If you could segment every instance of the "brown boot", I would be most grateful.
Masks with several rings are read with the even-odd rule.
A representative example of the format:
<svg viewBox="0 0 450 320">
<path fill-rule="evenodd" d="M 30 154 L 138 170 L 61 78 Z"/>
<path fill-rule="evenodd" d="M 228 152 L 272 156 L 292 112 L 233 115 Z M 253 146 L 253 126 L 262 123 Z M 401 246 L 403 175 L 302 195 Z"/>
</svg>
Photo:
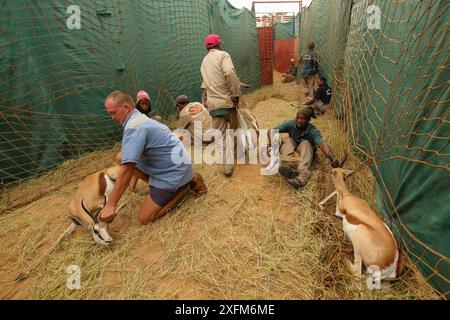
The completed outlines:
<svg viewBox="0 0 450 320">
<path fill-rule="evenodd" d="M 290 167 L 285 165 L 281 165 L 279 168 L 279 169 L 278 173 L 284 177 L 288 178 L 289 179 L 296 178 L 299 174 L 299 172 L 295 170 Z"/>
<path fill-rule="evenodd" d="M 207 192 L 207 187 L 202 176 L 199 174 L 195 172 L 194 173 L 193 177 L 190 183 L 190 188 L 198 195 L 206 194 Z"/>
<path fill-rule="evenodd" d="M 298 178 L 293 178 L 291 179 L 287 179 L 287 182 L 296 190 L 297 190 L 304 186 L 305 184 L 306 186 L 306 183 L 302 183 Z"/>
</svg>

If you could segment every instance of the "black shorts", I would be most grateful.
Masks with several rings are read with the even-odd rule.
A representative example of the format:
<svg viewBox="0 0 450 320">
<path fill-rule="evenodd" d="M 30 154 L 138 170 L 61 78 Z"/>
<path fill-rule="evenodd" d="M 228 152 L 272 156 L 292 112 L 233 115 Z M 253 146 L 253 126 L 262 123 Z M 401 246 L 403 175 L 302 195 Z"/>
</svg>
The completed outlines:
<svg viewBox="0 0 450 320">
<path fill-rule="evenodd" d="M 174 198 L 178 190 L 179 190 L 186 186 L 188 184 L 186 184 L 177 189 L 161 189 L 156 187 L 150 186 L 150 191 L 149 195 L 152 200 L 161 207 L 165 206 L 168 203 Z"/>
<path fill-rule="evenodd" d="M 162 189 L 151 186 L 150 187 L 150 191 L 149 195 L 152 200 L 161 207 L 162 207 L 172 200 L 175 196 L 177 191 L 177 189 Z"/>
</svg>

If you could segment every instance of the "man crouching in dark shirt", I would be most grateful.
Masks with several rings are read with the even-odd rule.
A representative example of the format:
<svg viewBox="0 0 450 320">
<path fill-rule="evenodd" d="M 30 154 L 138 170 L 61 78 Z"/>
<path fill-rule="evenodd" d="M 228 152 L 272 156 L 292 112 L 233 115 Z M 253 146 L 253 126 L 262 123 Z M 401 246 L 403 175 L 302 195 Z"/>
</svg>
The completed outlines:
<svg viewBox="0 0 450 320">
<path fill-rule="evenodd" d="M 333 90 L 327 85 L 325 76 L 319 76 L 317 80 L 318 89 L 314 92 L 314 97 L 308 97 L 305 105 L 311 106 L 313 110 L 316 117 L 325 113 L 325 111 L 329 106 L 331 99 Z"/>
</svg>

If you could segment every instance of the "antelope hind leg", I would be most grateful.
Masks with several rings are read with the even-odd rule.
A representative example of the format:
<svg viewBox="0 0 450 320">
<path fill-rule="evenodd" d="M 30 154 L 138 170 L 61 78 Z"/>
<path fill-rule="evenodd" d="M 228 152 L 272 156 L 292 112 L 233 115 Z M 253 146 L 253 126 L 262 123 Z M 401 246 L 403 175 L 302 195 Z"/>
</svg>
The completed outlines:
<svg viewBox="0 0 450 320">
<path fill-rule="evenodd" d="M 361 275 L 362 277 L 362 258 L 360 254 L 355 251 L 354 254 L 354 262 L 352 266 L 352 270 L 355 275 L 360 277 Z"/>
</svg>

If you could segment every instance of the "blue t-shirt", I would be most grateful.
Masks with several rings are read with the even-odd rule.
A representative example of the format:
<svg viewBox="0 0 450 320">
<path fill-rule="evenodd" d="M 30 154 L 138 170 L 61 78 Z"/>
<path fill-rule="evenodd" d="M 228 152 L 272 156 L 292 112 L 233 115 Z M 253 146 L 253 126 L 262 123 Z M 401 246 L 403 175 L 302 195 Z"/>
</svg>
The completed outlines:
<svg viewBox="0 0 450 320">
<path fill-rule="evenodd" d="M 192 180 L 193 176 L 193 169 L 187 152 L 180 140 L 171 132 L 167 126 L 149 118 L 137 110 L 133 110 L 127 117 L 123 124 L 124 130 L 122 141 L 122 164 L 129 163 L 135 163 L 138 168 L 150 176 L 149 185 L 155 187 L 162 189 L 177 189 Z"/>
<path fill-rule="evenodd" d="M 292 138 L 297 148 L 301 141 L 308 140 L 312 145 L 315 150 L 319 145 L 324 144 L 324 141 L 319 130 L 313 125 L 308 123 L 306 130 L 302 132 L 297 128 L 295 120 L 288 120 L 275 127 L 275 129 L 279 129 L 279 133 L 288 133 L 290 138 Z"/>
</svg>

